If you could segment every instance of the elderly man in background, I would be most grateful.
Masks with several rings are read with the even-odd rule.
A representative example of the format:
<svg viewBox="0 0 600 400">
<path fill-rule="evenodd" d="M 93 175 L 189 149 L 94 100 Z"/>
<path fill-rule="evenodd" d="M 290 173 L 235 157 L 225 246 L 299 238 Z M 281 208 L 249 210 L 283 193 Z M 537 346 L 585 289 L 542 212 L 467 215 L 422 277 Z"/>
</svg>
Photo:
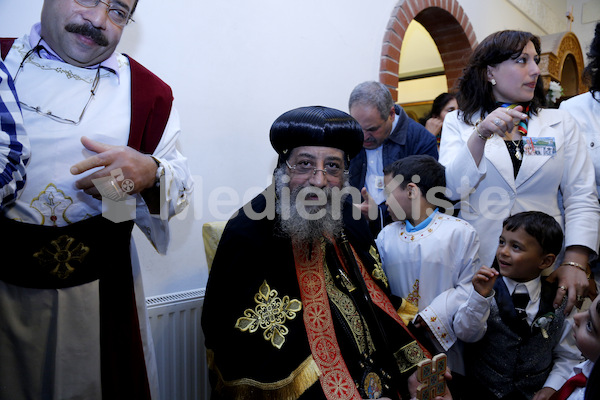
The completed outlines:
<svg viewBox="0 0 600 400">
<path fill-rule="evenodd" d="M 361 150 L 363 137 L 360 127 L 348 114 L 334 109 L 314 106 L 295 109 L 282 114 L 271 127 L 271 142 L 279 157 L 273 184 L 247 204 L 228 222 L 218 247 L 207 285 L 202 320 L 208 354 L 213 399 L 314 399 L 409 398 L 407 381 L 416 364 L 429 355 L 414 338 L 398 316 L 388 297 L 389 289 L 366 221 L 352 205 L 347 196 L 347 174 L 348 161 Z"/>
<path fill-rule="evenodd" d="M 160 252 L 165 252 L 169 241 L 168 219 L 187 205 L 192 183 L 186 160 L 175 148 L 180 133 L 178 115 L 172 107 L 172 91 L 165 83 L 132 59 L 114 51 L 135 9 L 138 0 L 103 1 L 93 0 L 44 0 L 40 23 L 34 25 L 29 34 L 14 41 L 4 61 L 14 79 L 31 145 L 31 160 L 27 169 L 27 182 L 18 200 L 3 208 L 0 222 L 4 236 L 0 246 L 4 259 L 0 276 L 0 399 L 149 399 L 157 394 L 156 368 L 149 334 L 138 260 L 131 234 L 134 222 Z M 119 199 L 133 206 L 130 220 L 102 212 L 105 205 L 109 212 Z"/>
<path fill-rule="evenodd" d="M 391 221 L 385 202 L 383 172 L 383 168 L 399 159 L 412 155 L 426 154 L 438 159 L 438 153 L 436 140 L 422 125 L 410 118 L 400 106 L 395 104 L 388 88 L 381 83 L 373 81 L 367 81 L 356 86 L 351 93 L 349 100 L 349 113 L 355 118 L 362 128 L 364 135 L 363 148 L 351 162 L 350 167 L 350 185 L 362 191 L 363 198 L 362 211 L 371 220 L 370 227 L 375 235 L 386 225 Z M 378 204 L 378 211 L 376 218 L 368 213 L 370 204 Z"/>
</svg>

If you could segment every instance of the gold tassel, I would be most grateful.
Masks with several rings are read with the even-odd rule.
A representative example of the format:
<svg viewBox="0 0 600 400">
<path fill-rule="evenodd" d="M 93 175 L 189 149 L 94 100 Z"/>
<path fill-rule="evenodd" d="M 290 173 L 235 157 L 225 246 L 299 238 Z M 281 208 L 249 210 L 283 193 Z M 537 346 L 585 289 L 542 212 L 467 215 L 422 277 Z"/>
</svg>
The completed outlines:
<svg viewBox="0 0 600 400">
<path fill-rule="evenodd" d="M 211 350 L 207 350 L 207 356 L 209 367 L 216 375 L 218 382 L 214 390 L 226 398 L 239 399 L 246 399 L 250 398 L 260 400 L 295 400 L 314 384 L 319 380 L 320 372 L 317 365 L 311 355 L 295 370 L 286 378 L 277 382 L 265 383 L 250 379 L 245 378 L 232 381 L 225 381 L 214 361 L 214 354 Z"/>
<path fill-rule="evenodd" d="M 404 323 L 404 324 L 408 326 L 409 322 L 412 321 L 418 312 L 418 307 L 417 307 L 403 298 L 402 303 L 398 309 L 397 313 Z"/>
</svg>

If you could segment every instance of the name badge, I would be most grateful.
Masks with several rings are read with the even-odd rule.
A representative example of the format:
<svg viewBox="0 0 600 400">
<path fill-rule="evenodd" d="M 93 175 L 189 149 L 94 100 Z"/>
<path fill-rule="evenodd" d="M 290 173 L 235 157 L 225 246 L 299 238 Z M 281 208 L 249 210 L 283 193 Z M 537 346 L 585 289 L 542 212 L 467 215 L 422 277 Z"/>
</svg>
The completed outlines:
<svg viewBox="0 0 600 400">
<path fill-rule="evenodd" d="M 384 177 L 382 176 L 376 176 L 375 179 L 375 184 L 377 189 L 381 189 L 383 190 L 385 185 L 384 184 Z"/>
<path fill-rule="evenodd" d="M 555 138 L 553 137 L 524 137 L 523 140 L 525 141 L 524 146 L 524 154 L 532 156 L 549 156 L 553 157 L 556 153 Z"/>
</svg>

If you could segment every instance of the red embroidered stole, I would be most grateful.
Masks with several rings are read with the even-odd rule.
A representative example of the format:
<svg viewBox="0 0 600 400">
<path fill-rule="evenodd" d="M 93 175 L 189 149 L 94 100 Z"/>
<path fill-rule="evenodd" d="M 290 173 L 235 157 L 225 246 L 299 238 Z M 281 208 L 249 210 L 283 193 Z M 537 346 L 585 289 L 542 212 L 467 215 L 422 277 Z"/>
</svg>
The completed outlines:
<svg viewBox="0 0 600 400">
<path fill-rule="evenodd" d="M 307 245 L 300 245 L 294 242 L 293 247 L 297 275 L 304 311 L 304 322 L 313 358 L 321 371 L 320 380 L 323 391 L 328 400 L 362 399 L 349 372 L 344 360 L 336 337 L 326 289 L 323 259 L 324 261 L 323 247 L 315 244 L 310 255 L 306 250 Z M 395 309 L 387 297 L 366 271 L 360 259 L 352 247 L 353 253 L 364 279 L 373 303 L 395 320 L 412 336 L 398 315 Z M 421 346 L 425 354 L 430 357 L 429 353 Z M 336 250 L 339 258 L 339 250 L 336 245 Z"/>
</svg>

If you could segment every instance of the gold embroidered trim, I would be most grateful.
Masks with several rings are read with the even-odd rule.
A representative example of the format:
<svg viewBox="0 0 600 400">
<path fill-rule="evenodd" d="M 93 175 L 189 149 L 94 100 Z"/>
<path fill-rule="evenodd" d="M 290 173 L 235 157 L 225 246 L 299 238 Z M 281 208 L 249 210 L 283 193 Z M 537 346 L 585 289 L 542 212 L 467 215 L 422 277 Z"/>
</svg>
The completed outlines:
<svg viewBox="0 0 600 400">
<path fill-rule="evenodd" d="M 375 262 L 374 267 L 372 274 L 373 278 L 383 283 L 384 287 L 387 288 L 389 287 L 388 279 L 382 267 L 382 263 L 381 263 L 379 255 L 375 247 L 371 246 L 369 250 L 370 255 L 372 256 Z"/>
<path fill-rule="evenodd" d="M 91 249 L 79 242 L 76 247 L 71 249 L 75 239 L 64 234 L 57 239 L 50 242 L 52 248 L 44 247 L 39 251 L 33 254 L 33 257 L 37 258 L 41 266 L 48 269 L 54 268 L 49 273 L 61 279 L 66 279 L 76 270 L 71 264 L 72 260 L 82 262 L 85 257 Z"/>
<path fill-rule="evenodd" d="M 272 290 L 265 280 L 259 289 L 259 293 L 255 294 L 254 299 L 257 304 L 254 310 L 248 309 L 244 311 L 244 317 L 238 318 L 235 327 L 243 332 L 255 333 L 259 328 L 264 330 L 263 335 L 264 339 L 271 342 L 274 347 L 280 350 L 285 341 L 285 335 L 289 334 L 289 329 L 285 325 L 285 321 L 294 319 L 302 308 L 301 300 L 291 299 L 286 295 L 282 299 L 278 297 L 278 291 Z"/>
<path fill-rule="evenodd" d="M 294 400 L 301 396 L 304 392 L 318 381 L 320 372 L 311 354 L 286 378 L 275 382 L 266 383 L 246 378 L 230 381 L 225 381 L 214 360 L 214 352 L 208 348 L 207 353 L 208 366 L 215 374 L 217 381 L 214 390 L 226 398 L 268 400 Z"/>
<path fill-rule="evenodd" d="M 297 276 L 304 308 L 303 317 L 307 335 L 313 357 L 321 373 L 320 382 L 325 398 L 332 400 L 361 400 L 360 394 L 343 358 L 334 328 L 330 303 L 327 296 L 323 263 L 324 255 L 321 246 L 316 241 L 309 252 L 309 242 L 293 242 L 293 250 Z"/>
<path fill-rule="evenodd" d="M 369 329 L 364 320 L 357 310 L 349 296 L 339 290 L 334 284 L 333 279 L 324 259 L 323 262 L 325 265 L 324 269 L 326 288 L 329 298 L 335 305 L 346 322 L 361 353 L 369 353 L 368 349 L 374 349 L 374 345 L 372 341 Z"/>
<path fill-rule="evenodd" d="M 421 361 L 427 358 L 423 351 L 416 341 L 413 341 L 408 344 L 404 346 L 394 353 L 397 363 L 401 373 L 404 373 L 408 371 Z"/>
<path fill-rule="evenodd" d="M 406 298 L 407 301 L 412 304 L 416 307 L 418 308 L 420 295 L 419 292 L 420 284 L 419 279 L 416 279 L 414 284 L 413 285 L 413 291 L 408 294 Z"/>
<path fill-rule="evenodd" d="M 50 220 L 53 226 L 57 226 L 58 213 L 68 225 L 72 222 L 68 219 L 66 214 L 68 209 L 73 203 L 73 199 L 65 194 L 62 190 L 58 189 L 56 185 L 50 182 L 37 197 L 33 198 L 29 206 L 40 213 L 42 220 L 41 225 L 45 225 L 47 216 Z"/>
<path fill-rule="evenodd" d="M 426 229 L 422 229 L 416 232 L 416 235 L 410 232 L 406 232 L 406 223 L 402 221 L 402 225 L 400 229 L 399 240 L 406 242 L 411 242 L 416 240 L 420 240 L 429 236 L 436 230 L 437 230 L 444 221 L 448 222 L 449 220 L 452 221 L 448 216 L 444 214 L 440 214 L 432 220 Z"/>
</svg>

